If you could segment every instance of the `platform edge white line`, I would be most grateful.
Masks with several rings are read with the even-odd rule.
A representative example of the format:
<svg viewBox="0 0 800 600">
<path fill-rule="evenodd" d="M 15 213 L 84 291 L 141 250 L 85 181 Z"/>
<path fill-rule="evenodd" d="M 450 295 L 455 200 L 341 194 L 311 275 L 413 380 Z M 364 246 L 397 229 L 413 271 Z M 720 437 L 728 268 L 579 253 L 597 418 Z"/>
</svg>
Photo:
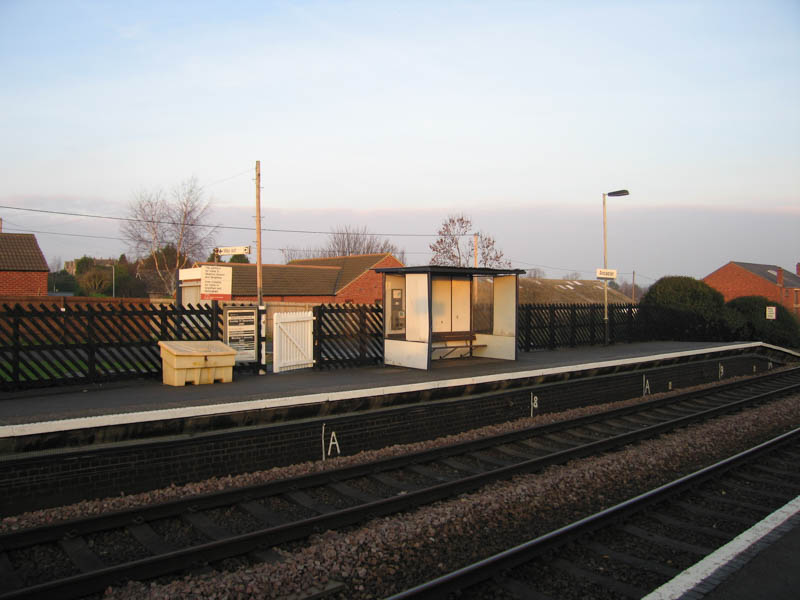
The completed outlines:
<svg viewBox="0 0 800 600">
<path fill-rule="evenodd" d="M 711 577 L 719 570 L 744 554 L 756 544 L 796 515 L 800 513 L 800 495 L 735 538 L 644 597 L 642 600 L 674 600 L 680 598 Z M 751 551 L 754 556 L 758 551 Z"/>
</svg>

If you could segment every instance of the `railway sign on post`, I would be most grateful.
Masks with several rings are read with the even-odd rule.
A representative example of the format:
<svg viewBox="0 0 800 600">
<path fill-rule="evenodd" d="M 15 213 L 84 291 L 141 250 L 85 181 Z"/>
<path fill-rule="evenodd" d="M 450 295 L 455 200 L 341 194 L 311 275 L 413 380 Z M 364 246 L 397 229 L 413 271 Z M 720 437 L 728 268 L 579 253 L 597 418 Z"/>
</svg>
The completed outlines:
<svg viewBox="0 0 800 600">
<path fill-rule="evenodd" d="M 596 271 L 596 278 L 602 280 L 613 280 L 617 278 L 617 269 L 604 269 L 598 268 Z"/>
<path fill-rule="evenodd" d="M 214 249 L 214 253 L 221 256 L 229 255 L 244 254 L 251 254 L 251 246 L 238 246 L 236 247 L 219 247 Z"/>
</svg>

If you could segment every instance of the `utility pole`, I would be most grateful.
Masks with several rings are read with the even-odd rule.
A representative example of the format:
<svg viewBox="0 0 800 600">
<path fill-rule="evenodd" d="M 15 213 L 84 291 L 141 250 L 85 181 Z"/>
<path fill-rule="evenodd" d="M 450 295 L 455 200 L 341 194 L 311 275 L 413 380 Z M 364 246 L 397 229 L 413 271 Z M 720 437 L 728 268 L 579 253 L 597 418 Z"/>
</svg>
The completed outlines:
<svg viewBox="0 0 800 600">
<path fill-rule="evenodd" d="M 477 268 L 478 266 L 478 233 L 474 233 L 473 235 L 474 253 L 474 267 Z"/>
<path fill-rule="evenodd" d="M 632 302 L 635 303 L 636 301 L 636 294 L 635 273 L 635 269 L 633 272 L 632 293 Z"/>
<path fill-rule="evenodd" d="M 257 283 L 257 299 L 259 308 L 262 303 L 262 257 L 261 234 L 261 214 L 260 191 L 261 187 L 260 160 L 257 160 L 255 167 L 256 203 L 256 228 L 257 256 L 256 267 L 257 271 L 256 275 Z"/>
</svg>

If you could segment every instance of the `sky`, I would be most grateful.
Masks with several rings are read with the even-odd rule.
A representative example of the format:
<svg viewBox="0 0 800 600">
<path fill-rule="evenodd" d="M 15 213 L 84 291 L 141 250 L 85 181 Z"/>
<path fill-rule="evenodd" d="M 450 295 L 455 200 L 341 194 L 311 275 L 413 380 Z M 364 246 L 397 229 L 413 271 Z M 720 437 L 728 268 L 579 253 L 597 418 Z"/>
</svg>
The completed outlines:
<svg viewBox="0 0 800 600">
<path fill-rule="evenodd" d="M 125 217 L 136 194 L 170 189 L 195 176 L 211 204 L 217 246 L 255 245 L 255 161 L 261 161 L 264 263 L 282 263 L 281 249 L 323 245 L 329 229 L 349 225 L 386 235 L 405 252 L 407 264 L 428 264 L 436 231 L 449 215 L 465 214 L 477 229 L 492 236 L 515 268 L 538 268 L 554 279 L 575 271 L 590 279 L 603 260 L 602 192 L 628 188 L 630 196 L 607 199 L 608 263 L 625 280 L 647 285 L 666 274 L 703 277 L 731 260 L 775 264 L 794 271 L 800 259 L 800 1 L 729 1 L 399 2 L 363 1 L 153 2 L 0 0 L 0 214 L 5 232 L 34 232 L 50 264 L 83 256 L 112 257 L 131 250 L 120 235 L 120 221 L 75 216 Z"/>
</svg>

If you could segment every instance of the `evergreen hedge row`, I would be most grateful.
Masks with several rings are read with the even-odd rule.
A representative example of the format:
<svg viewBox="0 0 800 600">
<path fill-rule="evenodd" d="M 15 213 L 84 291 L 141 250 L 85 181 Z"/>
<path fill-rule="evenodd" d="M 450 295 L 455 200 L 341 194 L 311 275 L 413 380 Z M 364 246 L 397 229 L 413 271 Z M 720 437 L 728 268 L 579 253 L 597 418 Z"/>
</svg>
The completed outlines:
<svg viewBox="0 0 800 600">
<path fill-rule="evenodd" d="M 784 307 L 763 297 L 755 296 L 738 298 L 726 303 L 721 293 L 699 280 L 683 276 L 669 276 L 661 279 L 652 285 L 640 302 L 642 329 L 650 339 L 698 341 L 760 341 L 784 347 L 800 348 L 800 322 Z M 767 305 L 776 307 L 776 319 L 767 321 L 766 316 Z"/>
</svg>

